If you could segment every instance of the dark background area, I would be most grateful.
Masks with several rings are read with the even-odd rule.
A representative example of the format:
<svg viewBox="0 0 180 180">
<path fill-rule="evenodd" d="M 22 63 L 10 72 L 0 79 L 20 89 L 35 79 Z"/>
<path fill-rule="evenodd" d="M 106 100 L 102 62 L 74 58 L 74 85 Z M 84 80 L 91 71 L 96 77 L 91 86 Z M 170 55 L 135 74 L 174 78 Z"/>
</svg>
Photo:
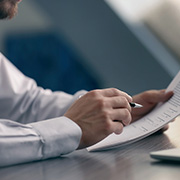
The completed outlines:
<svg viewBox="0 0 180 180">
<path fill-rule="evenodd" d="M 116 87 L 127 92 L 132 95 L 148 89 L 157 89 L 166 88 L 172 78 L 164 68 L 160 65 L 156 59 L 143 45 L 135 36 L 125 24 L 112 10 L 103 0 L 56 0 L 52 1 L 42 0 L 37 1 L 31 0 L 36 7 L 42 10 L 49 18 L 51 26 L 50 30 L 42 29 L 40 33 L 35 31 L 31 32 L 21 31 L 11 32 L 10 30 L 4 39 L 5 49 L 5 53 L 10 60 L 21 70 L 27 75 L 35 79 L 40 86 L 54 90 L 62 90 L 71 93 L 81 89 L 86 89 L 88 90 L 96 88 Z M 23 1 L 22 4 L 20 8 L 23 8 Z"/>
</svg>

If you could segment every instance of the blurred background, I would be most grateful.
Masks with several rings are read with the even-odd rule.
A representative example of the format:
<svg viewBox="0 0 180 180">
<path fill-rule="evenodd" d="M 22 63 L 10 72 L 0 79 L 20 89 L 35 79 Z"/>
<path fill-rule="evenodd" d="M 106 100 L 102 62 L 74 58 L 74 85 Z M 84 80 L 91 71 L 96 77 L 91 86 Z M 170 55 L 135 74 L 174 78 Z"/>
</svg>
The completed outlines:
<svg viewBox="0 0 180 180">
<path fill-rule="evenodd" d="M 180 69 L 180 40 L 180 4 L 179 0 L 55 0 L 51 1 L 45 0 L 25 0 L 19 4 L 19 12 L 13 20 L 7 21 L 0 21 L 0 49 L 2 53 L 26 75 L 35 79 L 40 86 L 54 90 L 62 90 L 70 93 L 74 93 L 78 90 L 83 89 L 89 90 L 97 88 L 115 87 L 127 92 L 132 95 L 148 89 L 160 89 L 165 88 Z"/>
</svg>

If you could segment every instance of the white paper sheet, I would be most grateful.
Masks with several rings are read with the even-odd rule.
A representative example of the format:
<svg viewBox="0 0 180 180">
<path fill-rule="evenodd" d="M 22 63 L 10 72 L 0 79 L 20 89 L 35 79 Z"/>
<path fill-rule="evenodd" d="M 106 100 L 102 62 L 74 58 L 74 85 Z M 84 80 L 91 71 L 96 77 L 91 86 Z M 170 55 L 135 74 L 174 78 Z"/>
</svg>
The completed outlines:
<svg viewBox="0 0 180 180">
<path fill-rule="evenodd" d="M 180 70 L 179 72 L 173 80 L 168 87 L 166 91 L 174 90 L 174 94 L 172 98 L 166 102 L 162 104 L 162 103 L 158 105 L 155 109 L 145 116 L 137 121 L 125 127 L 122 133 L 123 134 L 118 135 L 112 134 L 100 142 L 86 149 L 89 151 L 98 151 L 110 149 L 114 148 L 131 143 L 146 137 L 152 134 L 160 129 L 171 121 L 175 118 L 180 115 Z"/>
</svg>

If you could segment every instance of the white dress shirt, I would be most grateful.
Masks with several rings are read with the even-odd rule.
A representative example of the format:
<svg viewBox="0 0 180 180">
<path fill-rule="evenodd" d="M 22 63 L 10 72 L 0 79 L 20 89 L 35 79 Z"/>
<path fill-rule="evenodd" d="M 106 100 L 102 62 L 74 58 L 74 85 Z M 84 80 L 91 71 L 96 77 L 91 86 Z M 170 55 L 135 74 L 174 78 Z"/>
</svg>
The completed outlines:
<svg viewBox="0 0 180 180">
<path fill-rule="evenodd" d="M 73 95 L 67 94 L 63 92 L 53 92 L 50 90 L 46 90 L 36 85 L 35 81 L 25 76 L 0 53 L 0 166 L 12 165 L 14 164 L 27 162 L 55 157 L 72 152 L 72 151 L 76 150 L 79 144 L 82 132 L 79 126 L 71 120 L 63 116 L 63 115 L 74 101 L 81 95 L 85 94 L 87 91 L 80 91 Z"/>
</svg>

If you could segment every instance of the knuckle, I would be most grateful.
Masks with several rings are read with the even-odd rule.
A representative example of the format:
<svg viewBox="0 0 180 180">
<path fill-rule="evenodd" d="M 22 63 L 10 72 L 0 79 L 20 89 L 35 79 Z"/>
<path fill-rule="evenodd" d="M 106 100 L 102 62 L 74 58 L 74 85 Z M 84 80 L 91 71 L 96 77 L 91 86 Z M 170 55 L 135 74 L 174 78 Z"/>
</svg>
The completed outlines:
<svg viewBox="0 0 180 180">
<path fill-rule="evenodd" d="M 124 114 L 124 118 L 127 123 L 131 122 L 132 117 L 131 114 L 128 109 L 125 109 Z"/>
<path fill-rule="evenodd" d="M 97 104 L 98 108 L 103 109 L 106 107 L 106 101 L 103 99 L 99 98 L 98 100 L 97 98 Z"/>
<path fill-rule="evenodd" d="M 121 134 L 123 130 L 123 125 L 120 123 L 118 127 L 115 132 L 115 134 Z"/>
<path fill-rule="evenodd" d="M 130 108 L 129 102 L 126 97 L 123 97 L 122 95 L 121 100 L 122 104 L 124 104 L 124 107 L 128 109 L 127 110 L 131 111 L 131 106 Z"/>
<path fill-rule="evenodd" d="M 108 124 L 109 122 L 110 117 L 110 113 L 108 111 L 102 110 L 101 114 L 101 118 L 107 123 L 104 124 Z"/>
<path fill-rule="evenodd" d="M 145 91 L 143 95 L 146 97 L 150 97 L 148 96 L 151 95 L 150 91 Z M 152 91 L 151 90 L 151 92 L 152 92 Z"/>
<path fill-rule="evenodd" d="M 112 133 L 112 126 L 110 122 L 111 121 L 106 121 L 106 123 L 104 123 L 104 127 L 103 130 L 104 128 L 104 132 L 106 135 L 110 135 L 108 134 Z"/>
<path fill-rule="evenodd" d="M 125 103 L 127 103 L 128 102 L 126 98 L 123 96 L 120 97 L 122 102 Z"/>
<path fill-rule="evenodd" d="M 99 95 L 99 91 L 97 90 L 93 90 L 91 91 L 87 94 L 91 97 L 98 97 Z"/>
<path fill-rule="evenodd" d="M 128 117 L 128 122 L 130 123 L 132 121 L 132 117 L 130 113 Z"/>
<path fill-rule="evenodd" d="M 157 95 L 158 97 L 158 91 L 156 90 L 148 90 L 144 92 L 144 96 L 147 97 L 151 97 L 151 98 Z"/>
<path fill-rule="evenodd" d="M 130 113 L 128 109 L 125 109 L 124 112 L 124 116 L 127 117 L 131 114 Z"/>
<path fill-rule="evenodd" d="M 111 88 L 111 89 L 113 93 L 118 95 L 119 94 L 119 90 L 116 88 Z"/>
</svg>

